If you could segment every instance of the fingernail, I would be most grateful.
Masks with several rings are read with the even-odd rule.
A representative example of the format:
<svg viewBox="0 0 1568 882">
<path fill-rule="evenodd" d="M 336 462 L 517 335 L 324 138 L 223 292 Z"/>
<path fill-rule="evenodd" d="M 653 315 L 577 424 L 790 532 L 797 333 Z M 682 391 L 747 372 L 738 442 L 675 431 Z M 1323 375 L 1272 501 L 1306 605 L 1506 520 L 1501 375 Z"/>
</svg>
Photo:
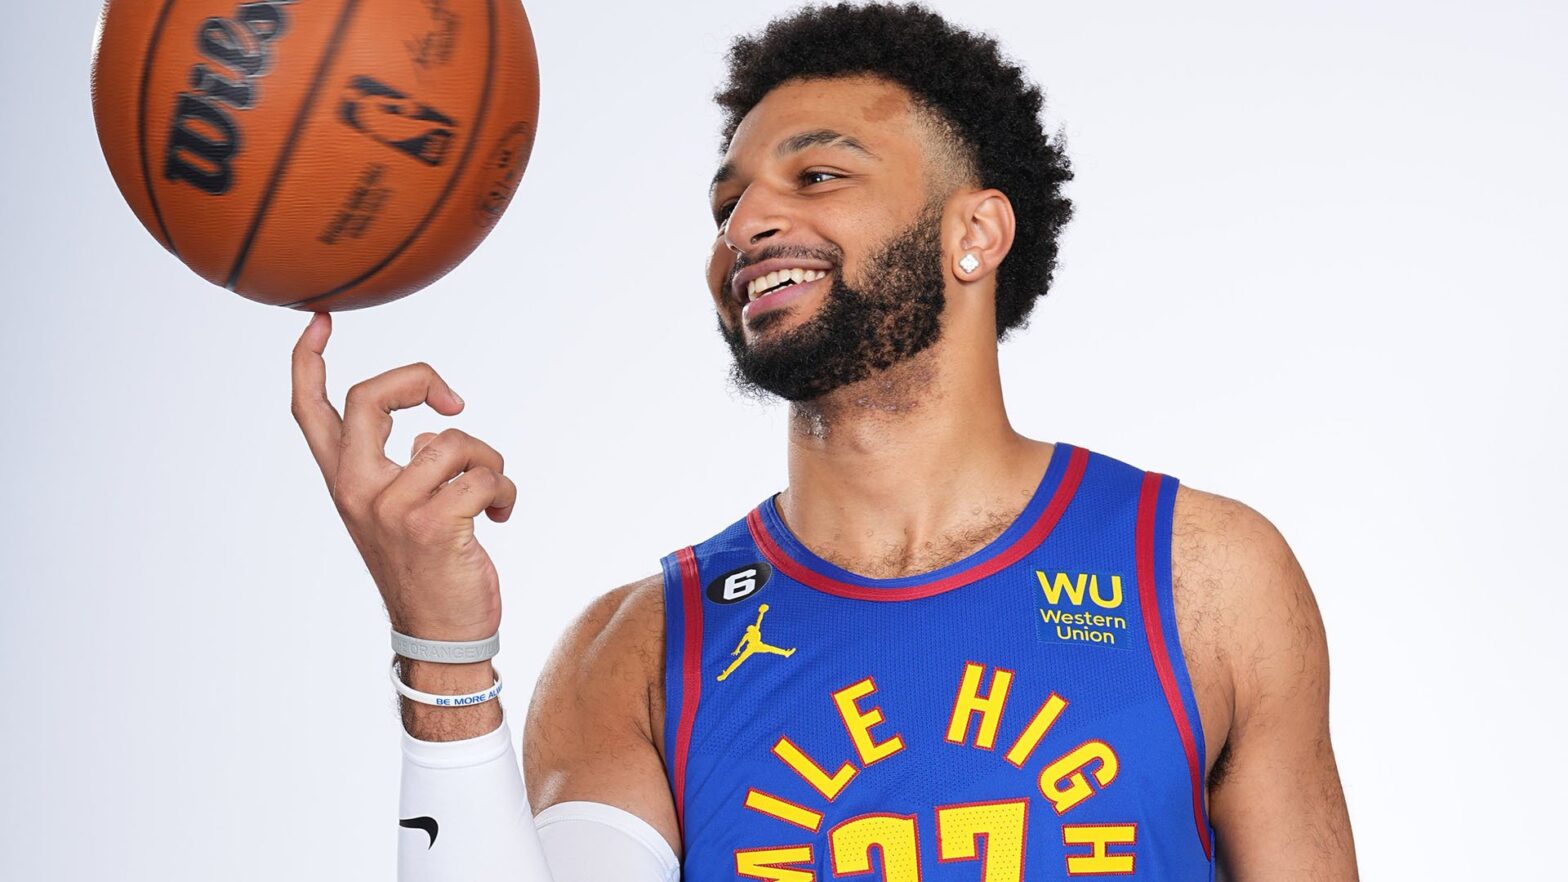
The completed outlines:
<svg viewBox="0 0 1568 882">
<path fill-rule="evenodd" d="M 448 389 L 456 402 L 460 407 L 464 406 L 464 402 L 461 396 L 453 390 Z"/>
</svg>

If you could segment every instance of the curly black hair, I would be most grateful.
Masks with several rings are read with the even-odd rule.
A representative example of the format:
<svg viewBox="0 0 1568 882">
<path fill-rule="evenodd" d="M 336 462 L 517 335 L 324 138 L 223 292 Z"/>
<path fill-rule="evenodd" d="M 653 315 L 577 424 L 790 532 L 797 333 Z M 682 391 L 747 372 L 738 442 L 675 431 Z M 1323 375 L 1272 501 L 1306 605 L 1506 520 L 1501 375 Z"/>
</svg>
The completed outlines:
<svg viewBox="0 0 1568 882">
<path fill-rule="evenodd" d="M 1009 198 L 1016 216 L 1015 243 L 998 270 L 996 313 L 998 341 L 1026 321 L 1037 299 L 1047 293 L 1056 263 L 1058 234 L 1071 217 L 1072 204 L 1060 191 L 1072 175 L 1068 159 L 1058 143 L 1046 135 L 1041 118 L 1043 95 L 1018 66 L 1003 56 L 995 39 L 956 28 L 937 14 L 917 4 L 808 6 L 772 22 L 758 35 L 736 37 L 728 53 L 728 80 L 713 97 L 724 112 L 723 149 L 727 149 L 743 117 L 774 88 L 790 80 L 871 74 L 899 84 L 957 140 L 981 187 L 998 189 Z"/>
</svg>

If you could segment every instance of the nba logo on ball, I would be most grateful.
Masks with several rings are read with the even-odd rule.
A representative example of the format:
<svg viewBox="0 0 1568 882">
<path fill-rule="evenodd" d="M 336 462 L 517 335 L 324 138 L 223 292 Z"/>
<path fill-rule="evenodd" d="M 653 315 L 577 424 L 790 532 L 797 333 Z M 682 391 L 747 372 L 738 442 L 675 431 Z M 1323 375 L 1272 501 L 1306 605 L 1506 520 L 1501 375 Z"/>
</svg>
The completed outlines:
<svg viewBox="0 0 1568 882">
<path fill-rule="evenodd" d="M 93 64 L 93 103 L 99 138 L 112 174 L 132 210 L 158 241 L 201 276 L 256 301 L 308 310 L 342 310 L 381 304 L 417 291 L 448 272 L 477 246 L 510 202 L 531 152 L 539 104 L 537 58 L 526 14 L 517 0 L 320 0 L 107 0 L 100 19 Z"/>
</svg>

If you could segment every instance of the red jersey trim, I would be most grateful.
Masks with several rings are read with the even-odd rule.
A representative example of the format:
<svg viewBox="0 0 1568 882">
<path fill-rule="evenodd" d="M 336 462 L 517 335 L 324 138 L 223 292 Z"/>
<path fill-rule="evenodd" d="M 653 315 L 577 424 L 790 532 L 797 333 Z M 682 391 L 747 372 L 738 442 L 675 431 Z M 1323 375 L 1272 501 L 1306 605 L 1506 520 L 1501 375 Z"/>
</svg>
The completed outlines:
<svg viewBox="0 0 1568 882">
<path fill-rule="evenodd" d="M 1199 839 L 1206 858 L 1212 861 L 1212 847 L 1204 812 L 1202 774 L 1192 727 L 1179 691 L 1163 627 L 1156 582 L 1155 559 L 1156 513 L 1160 486 L 1163 476 L 1154 472 L 1145 472 L 1140 492 L 1135 536 L 1137 577 L 1140 605 L 1147 641 L 1158 679 L 1175 723 L 1188 764 L 1191 781 L 1194 818 Z"/>
<path fill-rule="evenodd" d="M 894 601 L 922 599 L 964 586 L 993 574 L 1017 562 L 1047 538 L 1075 495 L 1087 466 L 1089 450 L 1074 446 L 1064 473 L 1050 500 L 1031 527 L 1006 548 L 986 560 L 966 569 L 927 583 L 899 588 L 877 588 L 848 583 L 823 574 L 790 557 L 769 533 L 758 507 L 747 515 L 748 529 L 758 548 L 773 567 L 803 584 L 826 593 L 855 600 Z"/>
<path fill-rule="evenodd" d="M 673 760 L 673 776 L 674 798 L 678 821 L 684 831 L 684 796 L 686 788 L 686 770 L 691 738 L 702 688 L 701 659 L 703 642 L 702 627 L 702 596 L 696 559 L 693 547 L 687 546 L 677 552 L 684 619 L 681 708 Z"/>
</svg>

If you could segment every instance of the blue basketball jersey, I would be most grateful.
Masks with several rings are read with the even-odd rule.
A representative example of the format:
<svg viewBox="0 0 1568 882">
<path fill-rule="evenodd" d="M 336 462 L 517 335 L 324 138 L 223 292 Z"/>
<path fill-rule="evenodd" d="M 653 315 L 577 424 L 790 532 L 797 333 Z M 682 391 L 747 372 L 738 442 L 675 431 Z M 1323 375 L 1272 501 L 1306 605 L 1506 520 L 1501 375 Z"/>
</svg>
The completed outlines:
<svg viewBox="0 0 1568 882">
<path fill-rule="evenodd" d="M 786 528 L 771 497 L 722 533 L 665 557 L 667 767 L 683 836 L 685 882 L 748 879 L 801 882 L 858 877 L 882 882 L 1011 882 L 1109 876 L 1164 880 L 1213 880 L 1212 832 L 1205 809 L 1203 732 L 1178 637 L 1172 600 L 1171 523 L 1177 480 L 1060 442 L 1028 506 L 999 537 L 961 560 L 922 575 L 876 580 L 851 573 L 811 553 Z"/>
</svg>

